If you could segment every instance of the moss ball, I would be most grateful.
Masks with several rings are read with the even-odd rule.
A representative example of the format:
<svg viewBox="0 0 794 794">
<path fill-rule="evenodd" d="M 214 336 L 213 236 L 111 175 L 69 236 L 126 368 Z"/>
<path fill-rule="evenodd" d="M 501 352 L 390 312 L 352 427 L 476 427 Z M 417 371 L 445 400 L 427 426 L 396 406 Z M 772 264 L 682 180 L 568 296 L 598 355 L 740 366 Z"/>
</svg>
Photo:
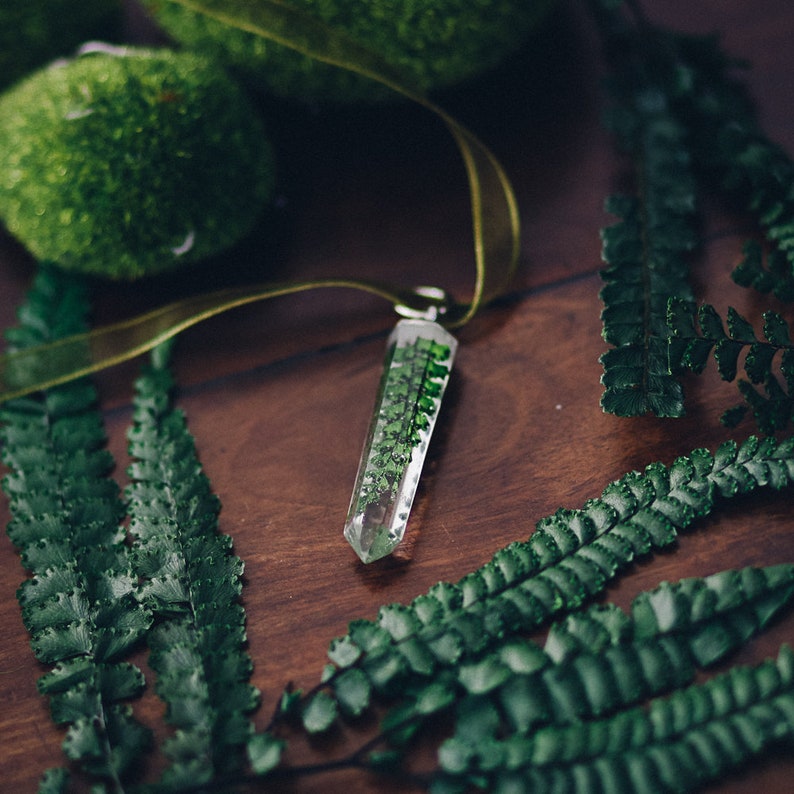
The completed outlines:
<svg viewBox="0 0 794 794">
<path fill-rule="evenodd" d="M 163 50 L 119 49 L 97 45 L 73 60 L 57 62 L 29 76 L 0 97 L 0 219 L 37 259 L 55 261 L 61 268 L 117 279 L 132 279 L 169 270 L 219 252 L 244 236 L 259 218 L 273 190 L 273 155 L 261 120 L 246 94 L 213 63 L 197 55 Z"/>
<path fill-rule="evenodd" d="M 8 85 L 56 57 L 70 54 L 78 44 L 89 39 L 110 37 L 120 30 L 121 11 L 118 0 L 19 0 L 3 0 L 0 4 L 0 88 Z"/>
<path fill-rule="evenodd" d="M 420 91 L 430 91 L 454 85 L 497 66 L 520 45 L 554 0 L 323 0 L 294 0 L 291 5 L 338 29 L 394 66 Z M 395 95 L 376 83 L 345 70 L 314 61 L 286 47 L 221 23 L 205 15 L 191 11 L 173 0 L 144 0 L 145 5 L 158 23 L 177 42 L 218 59 L 279 96 L 311 100 L 353 101 L 384 99 Z"/>
</svg>

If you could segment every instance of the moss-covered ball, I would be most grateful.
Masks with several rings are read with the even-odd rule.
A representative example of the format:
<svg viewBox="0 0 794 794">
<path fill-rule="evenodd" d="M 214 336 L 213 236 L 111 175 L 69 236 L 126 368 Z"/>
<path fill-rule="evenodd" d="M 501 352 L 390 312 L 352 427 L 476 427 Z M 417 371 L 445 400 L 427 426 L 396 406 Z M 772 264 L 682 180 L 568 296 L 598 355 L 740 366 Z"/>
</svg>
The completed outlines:
<svg viewBox="0 0 794 794">
<path fill-rule="evenodd" d="M 496 66 L 519 47 L 554 0 L 322 0 L 292 0 L 292 6 L 345 33 L 356 42 L 367 47 L 400 71 L 416 89 L 430 91 L 456 84 Z M 375 82 L 341 69 L 312 60 L 290 49 L 189 10 L 173 0 L 144 0 L 144 4 L 163 29 L 178 42 L 216 58 L 281 96 L 313 100 L 362 100 L 382 99 L 393 95 Z"/>
<path fill-rule="evenodd" d="M 59 56 L 64 56 L 72 52 L 79 43 L 90 39 L 111 37 L 121 28 L 120 0 L 2 0 L 0 4 L 0 87 L 6 87 L 32 70 Z"/>
<path fill-rule="evenodd" d="M 155 50 L 97 48 L 70 61 L 56 62 L 15 85 L 0 98 L 0 221 L 39 259 L 52 261 L 67 269 L 118 279 L 131 279 L 168 270 L 204 258 L 233 244 L 253 227 L 274 189 L 272 154 L 262 122 L 247 96 L 216 65 L 194 54 Z"/>
</svg>

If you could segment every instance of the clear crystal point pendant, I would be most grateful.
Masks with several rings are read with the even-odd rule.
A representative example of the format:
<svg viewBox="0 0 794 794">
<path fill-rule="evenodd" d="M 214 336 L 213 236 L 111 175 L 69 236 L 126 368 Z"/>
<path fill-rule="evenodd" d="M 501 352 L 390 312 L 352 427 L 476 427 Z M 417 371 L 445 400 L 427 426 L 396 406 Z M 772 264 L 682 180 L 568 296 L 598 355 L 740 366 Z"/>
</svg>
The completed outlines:
<svg viewBox="0 0 794 794">
<path fill-rule="evenodd" d="M 363 562 L 368 563 L 390 554 L 403 539 L 430 440 L 449 378 L 458 341 L 435 320 L 436 310 L 430 310 L 426 316 L 400 320 L 388 339 L 383 371 L 372 417 L 361 457 L 343 534 Z"/>
</svg>

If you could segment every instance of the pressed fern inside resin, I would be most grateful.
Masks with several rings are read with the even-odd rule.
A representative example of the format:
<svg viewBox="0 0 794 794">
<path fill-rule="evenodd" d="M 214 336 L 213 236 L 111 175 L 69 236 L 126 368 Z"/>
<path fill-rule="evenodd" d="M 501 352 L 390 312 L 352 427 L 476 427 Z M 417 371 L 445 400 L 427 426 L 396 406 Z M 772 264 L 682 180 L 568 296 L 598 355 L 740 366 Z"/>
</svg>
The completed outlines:
<svg viewBox="0 0 794 794">
<path fill-rule="evenodd" d="M 451 348 L 431 339 L 419 338 L 412 343 L 392 346 L 384 373 L 380 408 L 374 430 L 370 454 L 362 481 L 358 503 L 359 510 L 390 500 L 397 491 L 401 477 L 410 461 L 415 450 L 424 440 L 451 368 Z"/>
</svg>

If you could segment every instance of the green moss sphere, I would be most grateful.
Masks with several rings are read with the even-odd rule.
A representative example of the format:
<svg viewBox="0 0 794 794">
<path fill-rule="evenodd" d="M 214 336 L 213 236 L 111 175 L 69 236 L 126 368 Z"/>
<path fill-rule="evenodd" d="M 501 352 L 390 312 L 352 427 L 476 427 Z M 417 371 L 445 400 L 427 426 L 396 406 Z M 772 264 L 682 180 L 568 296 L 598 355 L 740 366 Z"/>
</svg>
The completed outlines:
<svg viewBox="0 0 794 794">
<path fill-rule="evenodd" d="M 120 29 L 121 12 L 119 0 L 11 0 L 1 0 L 0 5 L 0 87 L 5 87 L 36 68 L 58 56 L 68 55 L 83 41 L 111 36 Z"/>
<path fill-rule="evenodd" d="M 454 85 L 496 66 L 517 49 L 551 4 L 551 0 L 321 0 L 292 0 L 291 5 L 340 30 L 396 67 L 420 90 L 429 91 Z M 162 28 L 178 42 L 219 59 L 279 95 L 311 100 L 343 100 L 380 99 L 393 95 L 373 81 L 310 59 L 286 47 L 221 23 L 170 0 L 144 0 L 145 5 Z"/>
<path fill-rule="evenodd" d="M 216 65 L 194 54 L 165 51 L 98 47 L 96 51 L 44 68 L 19 83 L 0 98 L 0 220 L 39 260 L 49 260 L 66 269 L 123 280 L 170 270 L 182 264 L 202 259 L 231 245 L 248 232 L 259 217 L 273 190 L 272 154 L 261 120 L 245 94 Z"/>
</svg>

